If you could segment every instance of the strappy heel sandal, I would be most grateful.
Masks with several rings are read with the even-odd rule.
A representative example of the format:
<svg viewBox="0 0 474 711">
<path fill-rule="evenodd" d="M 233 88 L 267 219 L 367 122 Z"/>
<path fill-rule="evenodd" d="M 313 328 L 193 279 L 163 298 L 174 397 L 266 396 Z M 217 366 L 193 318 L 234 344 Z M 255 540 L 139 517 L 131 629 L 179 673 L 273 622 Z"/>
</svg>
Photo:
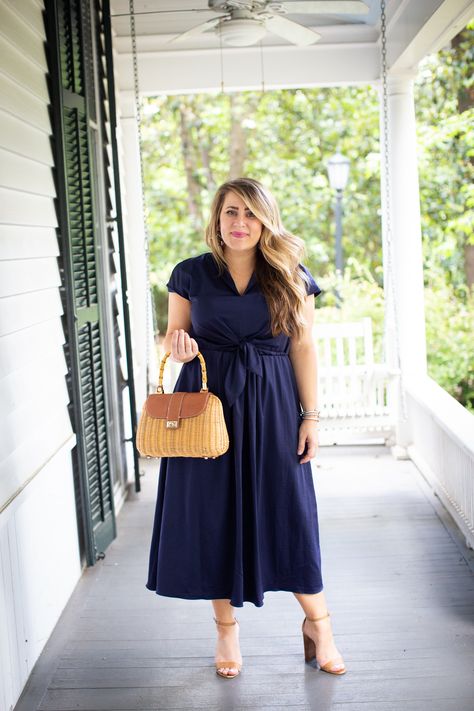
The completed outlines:
<svg viewBox="0 0 474 711">
<path fill-rule="evenodd" d="M 224 678 L 234 678 L 239 675 L 242 665 L 241 663 L 234 661 L 225 661 L 222 660 L 215 662 L 216 668 L 216 673 L 220 676 Z M 219 671 L 220 668 L 236 668 L 238 669 L 237 673 L 230 674 L 224 673 Z M 235 625 L 239 621 L 234 617 L 234 622 L 220 622 L 214 617 L 214 621 L 218 624 L 226 626 Z"/>
<path fill-rule="evenodd" d="M 331 668 L 337 661 L 336 659 L 330 660 L 323 665 L 319 664 L 316 659 L 316 643 L 304 632 L 304 624 L 306 620 L 311 621 L 318 621 L 330 616 L 329 610 L 326 615 L 314 618 L 305 617 L 302 624 L 302 629 L 304 646 L 305 662 L 309 662 L 316 660 L 316 664 L 318 668 L 329 673 L 341 675 L 347 672 L 345 665 L 342 669 L 334 670 Z"/>
</svg>

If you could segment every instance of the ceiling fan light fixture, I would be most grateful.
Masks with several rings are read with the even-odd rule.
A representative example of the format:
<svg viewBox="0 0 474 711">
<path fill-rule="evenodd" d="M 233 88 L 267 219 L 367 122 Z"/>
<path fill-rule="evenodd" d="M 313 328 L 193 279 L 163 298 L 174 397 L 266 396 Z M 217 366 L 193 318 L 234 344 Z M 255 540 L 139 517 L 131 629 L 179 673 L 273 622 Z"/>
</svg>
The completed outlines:
<svg viewBox="0 0 474 711">
<path fill-rule="evenodd" d="M 263 21 L 252 19 L 230 19 L 222 22 L 219 26 L 218 30 L 221 34 L 222 40 L 225 44 L 232 46 L 249 46 L 254 44 L 263 38 L 267 32 Z"/>
</svg>

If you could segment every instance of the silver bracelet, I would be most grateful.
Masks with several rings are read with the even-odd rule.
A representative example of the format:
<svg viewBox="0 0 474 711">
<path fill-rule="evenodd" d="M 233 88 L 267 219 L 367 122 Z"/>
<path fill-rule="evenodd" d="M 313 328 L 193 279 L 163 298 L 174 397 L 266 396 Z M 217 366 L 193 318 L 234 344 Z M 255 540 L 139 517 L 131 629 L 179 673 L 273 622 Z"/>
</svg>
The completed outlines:
<svg viewBox="0 0 474 711">
<path fill-rule="evenodd" d="M 313 415 L 317 421 L 319 421 L 320 415 L 320 411 L 316 409 L 312 410 L 301 410 L 300 415 L 303 419 L 307 419 L 307 416 L 310 416 L 312 420 L 313 419 Z"/>
</svg>

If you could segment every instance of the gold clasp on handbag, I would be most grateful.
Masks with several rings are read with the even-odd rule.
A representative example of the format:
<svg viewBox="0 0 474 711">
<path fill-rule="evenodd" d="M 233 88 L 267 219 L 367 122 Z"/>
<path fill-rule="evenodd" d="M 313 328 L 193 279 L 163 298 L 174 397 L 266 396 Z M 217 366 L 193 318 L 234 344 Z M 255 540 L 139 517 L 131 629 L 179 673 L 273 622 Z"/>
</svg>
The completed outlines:
<svg viewBox="0 0 474 711">
<path fill-rule="evenodd" d="M 170 429 L 174 429 L 178 428 L 178 421 L 176 420 L 168 420 L 166 423 L 166 428 Z"/>
</svg>

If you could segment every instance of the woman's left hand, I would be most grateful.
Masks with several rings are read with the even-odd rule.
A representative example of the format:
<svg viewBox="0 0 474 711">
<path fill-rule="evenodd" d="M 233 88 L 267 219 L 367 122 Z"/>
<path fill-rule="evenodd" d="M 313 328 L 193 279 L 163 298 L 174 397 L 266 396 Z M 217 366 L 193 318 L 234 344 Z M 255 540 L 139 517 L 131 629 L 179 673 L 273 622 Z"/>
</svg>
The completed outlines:
<svg viewBox="0 0 474 711">
<path fill-rule="evenodd" d="M 307 450 L 303 457 L 301 458 L 299 463 L 302 464 L 307 462 L 314 458 L 319 448 L 318 431 L 318 422 L 314 420 L 304 419 L 300 422 L 297 454 L 300 455 L 304 452 L 306 443 L 307 445 Z"/>
</svg>

